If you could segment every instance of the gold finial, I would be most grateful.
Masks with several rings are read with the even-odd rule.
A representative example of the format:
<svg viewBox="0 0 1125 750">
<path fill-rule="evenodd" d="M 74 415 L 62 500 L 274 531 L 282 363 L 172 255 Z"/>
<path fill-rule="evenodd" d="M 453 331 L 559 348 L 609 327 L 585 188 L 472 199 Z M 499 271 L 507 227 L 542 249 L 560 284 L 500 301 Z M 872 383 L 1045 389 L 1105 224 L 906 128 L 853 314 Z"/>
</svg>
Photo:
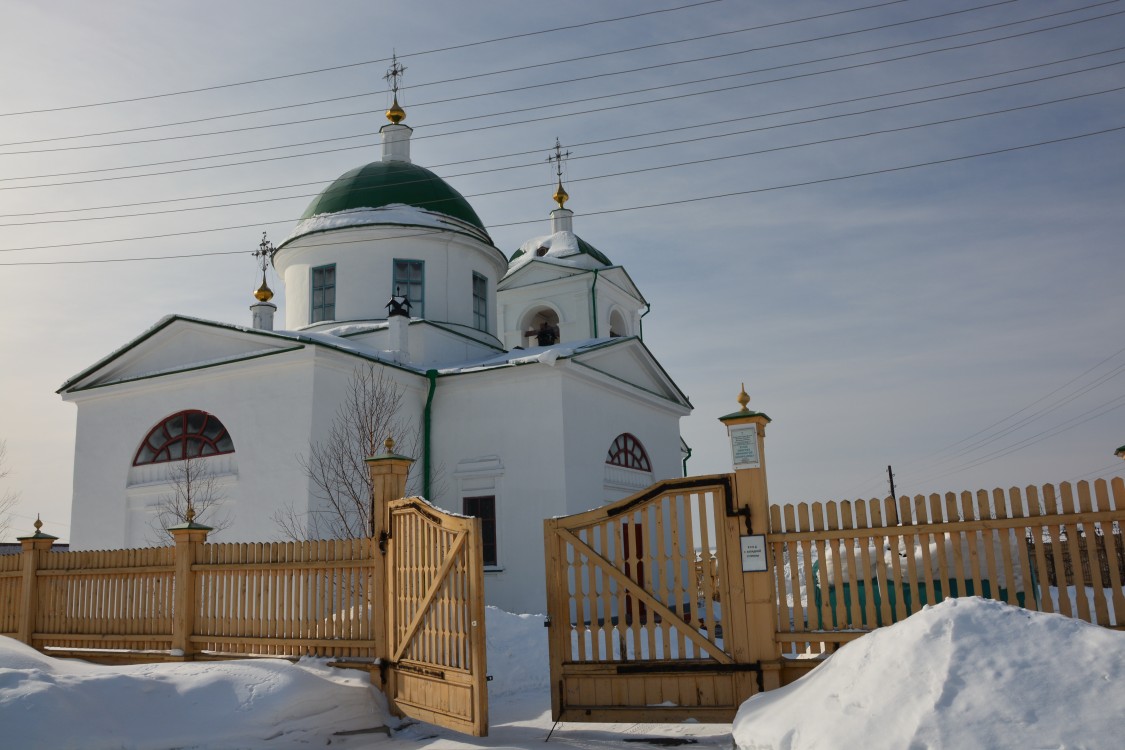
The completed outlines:
<svg viewBox="0 0 1125 750">
<path fill-rule="evenodd" d="M 740 405 L 740 412 L 749 412 L 748 405 L 751 399 L 745 390 L 744 382 L 742 383 L 740 392 L 737 398 L 737 401 Z"/>
<path fill-rule="evenodd" d="M 384 78 L 390 82 L 391 88 L 393 95 L 393 105 L 384 113 L 388 120 L 394 124 L 398 124 L 404 119 L 406 114 L 404 109 L 400 106 L 397 100 L 397 95 L 399 88 L 399 80 L 407 68 L 397 61 L 397 56 L 393 51 L 392 56 L 392 64 Z"/>
<path fill-rule="evenodd" d="M 384 443 L 385 452 L 388 454 L 393 454 L 395 443 L 391 437 L 387 437 Z"/>
<path fill-rule="evenodd" d="M 196 515 L 193 507 L 189 501 L 185 515 L 185 520 L 188 524 L 193 523 Z"/>
<path fill-rule="evenodd" d="M 33 525 L 38 534 L 43 526 L 43 524 L 41 520 L 39 514 L 37 514 L 37 518 Z"/>
<path fill-rule="evenodd" d="M 270 242 L 267 237 L 267 233 L 263 232 L 261 241 L 258 248 L 253 254 L 262 273 L 262 285 L 255 291 L 253 296 L 260 302 L 268 302 L 274 295 L 272 291 L 268 286 L 266 282 L 266 270 L 273 255 L 276 251 Z"/>
<path fill-rule="evenodd" d="M 261 302 L 267 302 L 271 300 L 274 294 L 267 284 L 264 272 L 261 286 L 254 292 L 254 297 Z"/>
<path fill-rule="evenodd" d="M 571 152 L 562 150 L 561 143 L 557 137 L 554 149 L 554 153 L 549 155 L 547 161 L 554 164 L 557 178 L 557 188 L 552 198 L 558 204 L 560 209 L 564 207 L 569 195 L 564 188 L 561 179 L 563 161 L 569 158 Z"/>
<path fill-rule="evenodd" d="M 559 208 L 564 208 L 564 206 L 569 197 L 568 193 L 564 189 L 560 180 L 558 183 L 556 191 L 552 197 L 554 201 L 558 203 Z"/>
</svg>

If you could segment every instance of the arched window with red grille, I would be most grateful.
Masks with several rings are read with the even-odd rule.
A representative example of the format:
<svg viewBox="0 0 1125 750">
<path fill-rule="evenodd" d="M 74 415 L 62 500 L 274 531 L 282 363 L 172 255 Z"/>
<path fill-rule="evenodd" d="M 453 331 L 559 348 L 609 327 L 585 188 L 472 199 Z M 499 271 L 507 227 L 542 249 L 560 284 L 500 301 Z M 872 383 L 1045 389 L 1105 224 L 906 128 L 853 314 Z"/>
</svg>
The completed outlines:
<svg viewBox="0 0 1125 750">
<path fill-rule="evenodd" d="M 231 453 L 235 451 L 232 439 L 222 422 L 215 416 L 199 410 L 186 410 L 167 417 L 152 428 L 138 449 L 132 465 L 137 466 Z"/>
<path fill-rule="evenodd" d="M 648 455 L 640 441 L 630 433 L 622 433 L 613 442 L 607 454 L 606 463 L 612 465 L 643 471 L 651 471 L 651 464 Z"/>
</svg>

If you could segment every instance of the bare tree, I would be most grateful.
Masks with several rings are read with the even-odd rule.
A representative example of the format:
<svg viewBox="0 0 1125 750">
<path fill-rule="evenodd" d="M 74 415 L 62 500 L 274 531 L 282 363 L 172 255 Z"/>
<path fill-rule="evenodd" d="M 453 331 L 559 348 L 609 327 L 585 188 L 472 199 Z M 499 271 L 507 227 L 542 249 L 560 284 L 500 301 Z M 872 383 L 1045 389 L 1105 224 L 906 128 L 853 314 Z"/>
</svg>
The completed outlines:
<svg viewBox="0 0 1125 750">
<path fill-rule="evenodd" d="M 356 538 L 371 535 L 372 526 L 371 509 L 373 488 L 365 459 L 383 452 L 384 441 L 389 437 L 394 441 L 396 454 L 417 455 L 420 442 L 419 430 L 404 412 L 404 388 L 385 375 L 382 369 L 372 363 L 354 369 L 344 400 L 337 409 L 328 435 L 325 440 L 311 444 L 308 456 L 300 456 L 299 460 L 311 482 L 319 506 L 305 516 L 289 506 L 274 513 L 273 518 L 284 536 L 294 539 L 319 538 Z M 408 494 L 416 491 L 411 484 Z"/>
<path fill-rule="evenodd" d="M 12 520 L 12 513 L 18 502 L 19 493 L 9 488 L 0 490 L 0 539 L 5 538 L 10 529 Z M 4 480 L 10 472 L 6 460 L 6 440 L 0 440 L 0 480 Z"/>
<path fill-rule="evenodd" d="M 192 519 L 197 523 L 212 527 L 214 535 L 231 525 L 229 514 L 222 506 L 225 496 L 214 471 L 207 463 L 207 458 L 191 457 L 169 465 L 169 482 L 172 486 L 172 491 L 161 496 L 156 507 L 156 514 L 148 523 L 153 534 L 149 540 L 161 544 L 166 543 L 170 537 L 169 528 L 189 520 L 189 507 L 193 512 Z"/>
</svg>

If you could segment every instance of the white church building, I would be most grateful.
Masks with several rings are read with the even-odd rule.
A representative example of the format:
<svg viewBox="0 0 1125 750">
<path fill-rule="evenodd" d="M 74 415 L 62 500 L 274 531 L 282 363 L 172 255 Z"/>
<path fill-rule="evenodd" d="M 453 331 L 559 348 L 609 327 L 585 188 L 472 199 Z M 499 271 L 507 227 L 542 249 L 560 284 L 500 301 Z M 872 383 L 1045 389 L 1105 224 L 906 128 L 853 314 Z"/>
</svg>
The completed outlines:
<svg viewBox="0 0 1125 750">
<path fill-rule="evenodd" d="M 171 470 L 187 456 L 199 457 L 221 488 L 222 511 L 230 523 L 213 541 L 271 541 L 284 538 L 274 519 L 279 509 L 292 508 L 299 517 L 320 512 L 325 501 L 301 463 L 312 445 L 325 440 L 358 368 L 373 367 L 402 391 L 404 415 L 418 430 L 420 450 L 412 469 L 412 486 L 442 508 L 483 518 L 487 602 L 518 613 L 544 610 L 542 521 L 624 497 L 658 480 L 682 475 L 685 448 L 678 427 L 692 406 L 641 340 L 641 316 L 648 304 L 625 270 L 575 234 L 560 181 L 548 234 L 527 241 L 509 258 L 496 247 L 471 205 L 441 178 L 410 160 L 410 129 L 396 101 L 382 132 L 382 159 L 345 173 L 314 199 L 290 235 L 272 251 L 272 263 L 285 287 L 284 326 L 275 326 L 272 293 L 262 280 L 249 327 L 170 314 L 126 345 L 68 380 L 58 392 L 77 407 L 71 549 L 114 548 L 151 545 L 151 525 L 159 503 L 170 492 Z"/>
</svg>

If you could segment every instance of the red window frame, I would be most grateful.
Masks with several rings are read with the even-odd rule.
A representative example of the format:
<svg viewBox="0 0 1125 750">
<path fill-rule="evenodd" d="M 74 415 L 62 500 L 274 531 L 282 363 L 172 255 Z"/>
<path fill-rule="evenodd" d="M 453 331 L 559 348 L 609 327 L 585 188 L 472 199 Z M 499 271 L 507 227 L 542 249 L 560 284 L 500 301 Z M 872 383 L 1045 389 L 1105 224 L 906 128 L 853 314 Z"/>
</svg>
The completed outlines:
<svg viewBox="0 0 1125 750">
<path fill-rule="evenodd" d="M 606 463 L 612 465 L 643 471 L 652 471 L 650 460 L 643 446 L 637 438 L 630 433 L 621 433 L 613 442 L 607 454 Z"/>
<path fill-rule="evenodd" d="M 153 427 L 139 446 L 132 465 L 137 466 L 182 460 L 186 458 L 193 458 L 235 453 L 233 440 L 225 427 L 217 417 L 201 410 L 185 410 L 168 416 Z"/>
</svg>

